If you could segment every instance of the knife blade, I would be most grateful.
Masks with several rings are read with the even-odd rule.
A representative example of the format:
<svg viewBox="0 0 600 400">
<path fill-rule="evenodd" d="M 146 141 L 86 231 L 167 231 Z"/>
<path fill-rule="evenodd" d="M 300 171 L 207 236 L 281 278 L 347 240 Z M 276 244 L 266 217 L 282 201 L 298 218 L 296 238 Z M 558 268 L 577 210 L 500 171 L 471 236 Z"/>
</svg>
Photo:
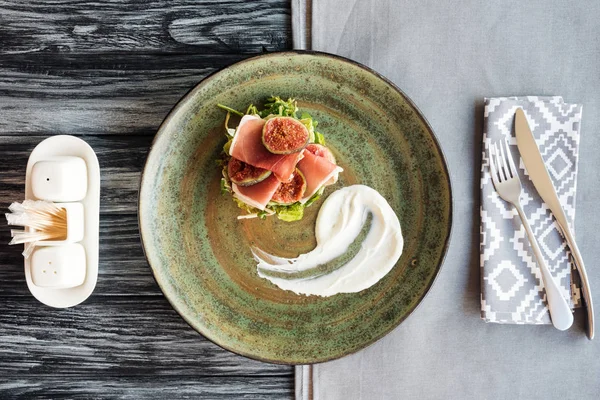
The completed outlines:
<svg viewBox="0 0 600 400">
<path fill-rule="evenodd" d="M 530 178 L 543 201 L 548 207 L 554 216 L 558 224 L 561 229 L 573 256 L 575 265 L 581 277 L 583 295 L 587 310 L 587 335 L 590 340 L 594 338 L 594 321 L 593 306 L 588 279 L 584 264 L 580 253 L 570 229 L 566 215 L 561 205 L 557 194 L 539 149 L 530 128 L 525 114 L 523 110 L 519 108 L 515 114 L 515 132 L 518 148 Z"/>
</svg>

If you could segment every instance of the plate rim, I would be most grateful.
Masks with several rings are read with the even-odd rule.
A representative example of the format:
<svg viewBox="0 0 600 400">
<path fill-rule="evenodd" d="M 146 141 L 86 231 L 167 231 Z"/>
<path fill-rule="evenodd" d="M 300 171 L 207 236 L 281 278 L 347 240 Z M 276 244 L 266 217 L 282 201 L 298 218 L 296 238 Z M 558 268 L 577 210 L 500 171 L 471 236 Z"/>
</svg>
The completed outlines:
<svg viewBox="0 0 600 400">
<path fill-rule="evenodd" d="M 346 57 L 322 51 L 295 49 L 269 52 L 248 57 L 216 70 L 203 78 L 186 92 L 168 112 L 158 127 L 154 137 L 149 147 L 140 177 L 138 188 L 137 211 L 138 228 L 142 250 L 147 263 L 151 270 L 152 276 L 168 303 L 191 328 L 203 337 L 225 350 L 247 358 L 263 362 L 282 365 L 293 365 L 316 364 L 336 360 L 365 349 L 377 342 L 397 328 L 418 309 L 428 295 L 439 276 L 445 262 L 453 232 L 454 200 L 451 177 L 448 167 L 447 158 L 433 129 L 423 113 L 408 95 L 389 79 L 373 69 L 359 62 Z M 188 318 L 180 311 L 178 307 L 165 292 L 148 257 L 142 226 L 142 222 L 140 210 L 142 202 L 141 193 L 150 156 L 158 139 L 164 134 L 163 127 L 170 122 L 173 117 L 195 92 L 217 75 L 232 67 L 255 61 L 256 59 L 272 57 L 284 57 L 288 56 L 309 55 L 327 58 L 347 63 L 364 70 L 380 79 L 401 95 L 410 106 L 414 108 L 430 134 L 434 144 L 441 157 L 446 182 L 448 186 L 449 200 L 450 204 L 448 218 L 448 227 L 442 253 L 433 278 L 429 283 L 413 308 L 409 311 L 391 327 L 354 350 L 345 351 L 338 355 L 320 358 L 313 361 L 300 363 L 278 359 L 271 359 L 235 349 L 213 338 L 196 328 Z"/>
</svg>

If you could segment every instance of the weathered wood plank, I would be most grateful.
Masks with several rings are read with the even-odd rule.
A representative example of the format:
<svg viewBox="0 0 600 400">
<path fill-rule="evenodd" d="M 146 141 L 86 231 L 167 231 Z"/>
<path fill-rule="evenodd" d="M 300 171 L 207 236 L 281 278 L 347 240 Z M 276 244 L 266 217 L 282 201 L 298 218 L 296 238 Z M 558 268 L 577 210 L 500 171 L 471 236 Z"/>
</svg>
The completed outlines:
<svg viewBox="0 0 600 400">
<path fill-rule="evenodd" d="M 134 376 L 149 375 L 156 376 L 187 377 L 221 375 L 291 375 L 291 366 L 274 365 L 251 360 L 223 350 L 197 333 L 175 312 L 163 297 L 140 297 L 130 298 L 93 296 L 84 303 L 69 309 L 53 309 L 39 303 L 32 297 L 0 299 L 0 376 L 30 376 L 32 382 L 36 376 L 73 376 L 73 382 L 76 376 Z"/>
<path fill-rule="evenodd" d="M 42 53 L 38 54 L 10 55 L 0 57 L 0 135 L 46 135 L 50 134 L 95 135 L 115 134 L 129 135 L 154 133 L 167 114 L 183 95 L 209 74 L 244 58 L 239 55 L 232 56 L 141 54 L 103 54 L 98 56 Z"/>
<path fill-rule="evenodd" d="M 176 102 L 206 75 L 252 54 L 291 48 L 288 0 L 226 1 L 205 0 L 76 2 L 71 0 L 49 0 L 33 3 L 0 0 L 0 177 L 0 212 L 12 201 L 23 199 L 25 166 L 31 149 L 49 134 L 80 134 L 97 152 L 102 170 L 100 274 L 97 289 L 89 300 L 70 310 L 56 310 L 44 306 L 27 293 L 19 247 L 0 246 L 0 397 L 55 398 L 166 398 L 171 397 L 276 399 L 293 398 L 293 371 L 290 367 L 264 364 L 234 355 L 209 342 L 190 328 L 162 297 L 144 257 L 137 227 L 137 189 L 147 151 L 159 124 Z M 7 227 L 0 221 L 0 244 L 9 241 Z"/>
<path fill-rule="evenodd" d="M 288 0 L 263 0 L 255 1 L 233 0 L 224 1 L 204 0 L 182 0 L 174 2 L 166 0 L 153 0 L 141 2 L 125 1 L 60 1 L 26 2 L 14 0 L 0 2 L 0 54 L 35 52 L 63 52 L 96 53 L 123 50 L 134 52 L 177 52 L 196 53 L 201 52 L 245 54 L 261 51 L 263 47 L 272 50 L 290 46 L 290 9 Z"/>
<path fill-rule="evenodd" d="M 95 150 L 99 160 L 101 171 L 101 214 L 136 214 L 140 175 L 146 160 L 147 153 L 154 137 L 153 135 L 137 136 L 85 136 L 81 137 Z M 11 202 L 23 200 L 26 168 L 29 155 L 38 143 L 48 136 L 0 136 L 0 211 L 4 212 Z M 0 226 L 4 225 L 3 221 Z"/>
<path fill-rule="evenodd" d="M 148 295 L 163 296 L 152 275 L 151 269 L 144 256 L 138 228 L 137 215 L 103 215 L 100 222 L 100 244 L 99 275 L 97 284 L 94 294 L 98 296 L 113 296 L 118 295 L 127 296 Z M 22 245 L 9 246 L 5 245 L 10 241 L 9 229 L 2 221 L 2 228 L 0 228 L 0 297 L 13 296 L 30 296 L 25 280 L 22 254 Z"/>
<path fill-rule="evenodd" d="M 286 376 L 278 376 L 260 377 L 252 376 L 232 377 L 228 376 L 210 377 L 196 376 L 162 378 L 148 377 L 116 377 L 108 379 L 99 379 L 94 375 L 86 377 L 79 377 L 43 376 L 26 379 L 19 377 L 12 377 L 8 379 L 0 379 L 0 394 L 1 398 L 14 397 L 36 399 L 58 398 L 67 397 L 71 399 L 112 399 L 116 398 L 127 399 L 175 399 L 186 398 L 271 400 L 284 399 L 288 400 L 293 398 L 293 380 Z"/>
</svg>

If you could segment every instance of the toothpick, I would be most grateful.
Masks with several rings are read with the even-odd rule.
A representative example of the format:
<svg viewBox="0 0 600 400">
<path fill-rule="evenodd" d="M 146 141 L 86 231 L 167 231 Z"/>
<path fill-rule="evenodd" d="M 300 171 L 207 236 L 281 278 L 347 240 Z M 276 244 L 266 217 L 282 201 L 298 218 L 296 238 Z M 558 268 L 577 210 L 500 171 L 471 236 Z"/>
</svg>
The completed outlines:
<svg viewBox="0 0 600 400">
<path fill-rule="evenodd" d="M 21 203 L 12 203 L 9 207 L 10 213 L 5 214 L 7 221 L 9 225 L 19 225 L 25 227 L 25 230 L 11 230 L 11 235 L 12 239 L 9 245 L 21 244 L 25 244 L 25 248 L 23 254 L 26 258 L 32 253 L 37 242 L 48 240 L 64 240 L 67 235 L 67 214 L 65 209 L 57 206 L 51 202 L 31 200 L 26 200 Z"/>
</svg>

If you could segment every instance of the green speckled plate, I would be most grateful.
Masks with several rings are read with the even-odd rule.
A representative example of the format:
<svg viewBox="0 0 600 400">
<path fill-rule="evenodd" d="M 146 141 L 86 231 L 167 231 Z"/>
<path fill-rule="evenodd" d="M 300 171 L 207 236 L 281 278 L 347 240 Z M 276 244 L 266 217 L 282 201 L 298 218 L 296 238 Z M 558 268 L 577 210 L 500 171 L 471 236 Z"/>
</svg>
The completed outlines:
<svg viewBox="0 0 600 400">
<path fill-rule="evenodd" d="M 387 80 L 363 66 L 340 57 L 314 52 L 285 52 L 264 55 L 240 62 L 208 77 L 188 93 L 171 112 L 159 129 L 148 157 L 141 183 L 139 206 L 139 221 L 144 249 L 157 282 L 172 305 L 193 328 L 222 347 L 248 357 L 276 363 L 316 363 L 337 358 L 361 349 L 387 334 L 412 312 L 427 293 L 439 271 L 447 247 L 451 224 L 451 189 L 446 163 L 431 128 L 410 100 Z M 258 276 L 250 250 L 252 244 L 270 253 L 288 257 L 309 251 L 315 246 L 314 223 L 323 199 L 308 208 L 302 221 L 290 223 L 273 218 L 244 220 L 235 219 L 240 212 L 231 199 L 220 195 L 220 168 L 214 163 L 224 143 L 223 128 L 224 112 L 215 105 L 220 102 L 242 110 L 250 103 L 259 103 L 271 95 L 297 98 L 300 109 L 313 115 L 344 170 L 336 186 L 327 188 L 324 197 L 343 186 L 359 183 L 373 187 L 385 197 L 399 216 L 405 241 L 403 254 L 393 270 L 376 285 L 359 293 L 337 295 L 327 298 L 299 295 L 282 290 Z"/>
</svg>

